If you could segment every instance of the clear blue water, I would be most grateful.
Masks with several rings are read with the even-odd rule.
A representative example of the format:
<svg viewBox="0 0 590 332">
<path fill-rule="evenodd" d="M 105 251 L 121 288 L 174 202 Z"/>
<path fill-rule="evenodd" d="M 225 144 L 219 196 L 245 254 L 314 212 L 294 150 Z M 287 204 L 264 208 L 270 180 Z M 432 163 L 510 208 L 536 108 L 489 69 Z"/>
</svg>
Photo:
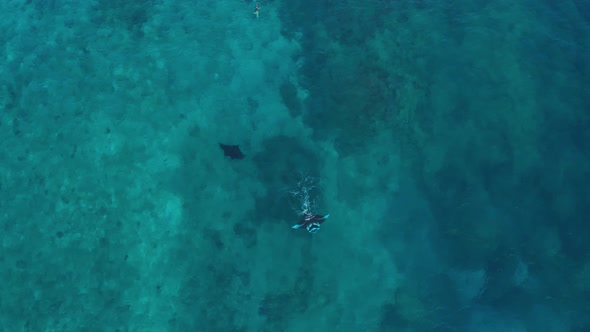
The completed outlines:
<svg viewBox="0 0 590 332">
<path fill-rule="evenodd" d="M 586 1 L 397 1 L 355 2 L 263 1 L 256 19 L 254 2 L 226 0 L 203 4 L 192 1 L 6 1 L 0 3 L 0 132 L 2 144 L 0 151 L 0 331 L 585 331 L 589 331 L 590 259 L 588 216 L 590 212 L 590 104 L 587 99 L 590 82 L 590 3 Z M 292 227 L 307 212 L 331 215 L 316 235 Z M 225 157 L 219 143 L 240 146 L 244 159 Z"/>
</svg>

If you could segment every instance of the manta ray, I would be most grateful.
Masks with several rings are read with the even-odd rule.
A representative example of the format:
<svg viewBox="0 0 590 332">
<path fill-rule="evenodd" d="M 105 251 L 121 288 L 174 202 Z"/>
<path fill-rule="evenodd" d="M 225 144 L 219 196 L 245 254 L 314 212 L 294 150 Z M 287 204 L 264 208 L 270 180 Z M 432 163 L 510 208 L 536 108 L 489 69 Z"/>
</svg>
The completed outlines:
<svg viewBox="0 0 590 332">
<path fill-rule="evenodd" d="M 223 151 L 225 156 L 229 156 L 232 160 L 237 159 L 243 159 L 245 156 L 242 152 L 239 147 L 239 145 L 228 145 L 220 143 L 219 144 L 220 147 Z"/>
</svg>

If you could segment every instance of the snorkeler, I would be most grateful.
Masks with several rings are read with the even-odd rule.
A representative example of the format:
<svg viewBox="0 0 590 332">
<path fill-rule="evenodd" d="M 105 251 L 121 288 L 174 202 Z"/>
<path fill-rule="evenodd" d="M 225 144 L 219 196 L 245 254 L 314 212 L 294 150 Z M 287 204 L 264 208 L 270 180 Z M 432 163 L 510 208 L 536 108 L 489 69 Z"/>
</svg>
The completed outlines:
<svg viewBox="0 0 590 332">
<path fill-rule="evenodd" d="M 301 219 L 300 223 L 292 226 L 293 229 L 298 229 L 304 226 L 309 233 L 314 234 L 318 232 L 322 223 L 329 218 L 330 214 L 322 216 L 317 214 L 306 214 Z"/>
<path fill-rule="evenodd" d="M 259 18 L 259 5 L 260 4 L 256 3 L 255 8 L 255 10 L 253 14 L 257 17 L 255 18 Z"/>
</svg>

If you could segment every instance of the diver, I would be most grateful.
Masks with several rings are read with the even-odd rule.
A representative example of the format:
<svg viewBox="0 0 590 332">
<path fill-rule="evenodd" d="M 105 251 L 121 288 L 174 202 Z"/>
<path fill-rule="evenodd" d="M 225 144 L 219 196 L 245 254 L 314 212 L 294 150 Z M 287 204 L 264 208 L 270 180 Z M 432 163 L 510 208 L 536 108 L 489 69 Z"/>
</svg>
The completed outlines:
<svg viewBox="0 0 590 332">
<path fill-rule="evenodd" d="M 330 214 L 322 216 L 314 213 L 310 213 L 302 216 L 300 223 L 292 226 L 293 229 L 298 229 L 304 227 L 309 233 L 314 234 L 318 232 L 321 224 L 329 218 Z"/>
</svg>

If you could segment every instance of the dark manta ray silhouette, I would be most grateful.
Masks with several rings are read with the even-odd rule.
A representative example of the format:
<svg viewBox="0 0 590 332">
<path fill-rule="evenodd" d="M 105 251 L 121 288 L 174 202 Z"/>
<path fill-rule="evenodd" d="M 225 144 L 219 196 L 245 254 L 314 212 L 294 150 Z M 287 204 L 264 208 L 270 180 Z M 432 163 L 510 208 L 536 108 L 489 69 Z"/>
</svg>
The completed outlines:
<svg viewBox="0 0 590 332">
<path fill-rule="evenodd" d="M 232 159 L 243 159 L 245 156 L 242 152 L 239 147 L 239 145 L 227 145 L 220 143 L 219 144 L 220 146 L 223 151 L 225 156 L 229 156 Z"/>
</svg>

